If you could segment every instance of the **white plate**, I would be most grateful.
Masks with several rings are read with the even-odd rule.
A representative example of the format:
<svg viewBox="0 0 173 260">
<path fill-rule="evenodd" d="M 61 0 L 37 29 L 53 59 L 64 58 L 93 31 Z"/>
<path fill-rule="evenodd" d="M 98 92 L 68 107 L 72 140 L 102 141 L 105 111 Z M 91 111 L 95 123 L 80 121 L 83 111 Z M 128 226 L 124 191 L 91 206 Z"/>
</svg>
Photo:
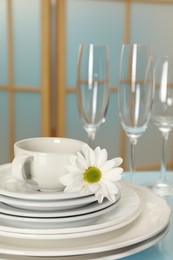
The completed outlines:
<svg viewBox="0 0 173 260">
<path fill-rule="evenodd" d="M 140 214 L 141 210 L 139 209 L 132 217 L 118 224 L 117 224 L 94 230 L 81 232 L 76 233 L 50 234 L 40 234 L 22 233 L 17 233 L 4 231 L 0 231 L 1 235 L 3 236 L 16 238 L 31 239 L 47 240 L 54 239 L 60 239 L 79 238 L 92 236 L 100 234 L 103 235 L 104 233 L 119 229 L 128 225 L 128 224 L 133 222 Z M 73 227 L 80 224 L 74 223 L 73 226 Z M 91 224 L 88 220 L 88 225 Z M 87 225 L 87 223 L 85 220 L 85 225 Z"/>
<path fill-rule="evenodd" d="M 45 257 L 44 256 L 44 260 L 52 260 L 54 259 L 59 260 L 111 260 L 115 259 L 114 260 L 129 256 L 140 252 L 154 245 L 160 241 L 167 233 L 169 230 L 169 226 L 168 226 L 161 232 L 155 236 L 151 238 L 138 243 L 131 246 L 120 248 L 122 249 L 117 249 L 100 253 L 87 254 L 87 255 L 72 256 L 64 257 L 66 256 L 53 258 L 51 257 Z M 31 256 L 28 257 L 23 255 L 19 255 L 15 256 L 16 255 L 11 255 L 1 254 L 1 258 L 4 260 L 36 260 L 36 258 Z M 38 260 L 41 259 L 43 260 L 43 258 L 41 257 L 37 257 Z"/>
<path fill-rule="evenodd" d="M 43 201 L 52 200 L 63 200 L 70 199 L 79 198 L 87 196 L 91 196 L 87 194 L 75 193 L 54 192 L 41 192 L 33 190 L 27 185 L 23 183 L 16 181 L 13 177 L 11 173 L 11 164 L 5 164 L 0 166 L 0 194 L 14 198 L 16 198 L 28 200 L 39 200 Z"/>
<path fill-rule="evenodd" d="M 16 221 L 20 222 L 21 227 L 25 227 L 26 223 L 31 225 L 33 229 L 34 227 L 39 225 L 41 229 L 54 227 L 65 228 L 69 228 L 85 226 L 97 220 L 98 218 L 114 209 L 117 207 L 118 203 L 114 203 L 105 208 L 102 209 L 95 212 L 90 213 L 76 216 L 64 217 L 55 217 L 49 218 L 51 217 L 42 218 L 30 217 L 14 216 L 1 213 L 0 214 L 0 219 L 4 220 L 7 224 L 12 222 L 11 221 L 17 222 Z"/>
<path fill-rule="evenodd" d="M 101 203 L 99 203 L 96 201 L 92 203 L 85 206 L 74 209 L 63 210 L 51 211 L 35 211 L 24 209 L 16 208 L 6 204 L 0 202 L 0 213 L 4 213 L 6 214 L 19 216 L 28 217 L 35 217 L 40 218 L 51 217 L 62 217 L 73 216 L 91 213 L 91 212 L 95 212 L 99 210 L 103 209 L 109 206 L 114 203 L 107 200 L 105 200 Z M 116 202 L 117 203 L 119 200 Z"/>
<path fill-rule="evenodd" d="M 47 257 L 56 256 L 77 256 L 83 255 L 104 252 L 122 248 L 136 244 L 153 237 L 160 233 L 169 223 L 170 215 L 171 211 L 165 200 L 155 195 L 150 191 L 145 188 L 133 186 L 135 190 L 139 193 L 143 200 L 143 204 L 142 211 L 140 215 L 136 220 L 136 221 L 129 225 L 116 231 L 109 232 L 102 235 L 99 235 L 82 238 L 70 239 L 63 240 L 59 239 L 41 240 L 20 239 L 16 238 L 6 237 L 0 236 L 0 253 L 11 254 L 15 255 L 36 256 L 49 256 Z"/>
<path fill-rule="evenodd" d="M 96 197 L 93 195 L 81 198 L 75 198 L 71 200 L 67 200 L 61 201 L 60 200 L 54 201 L 42 201 L 30 200 L 26 200 L 15 198 L 9 197 L 2 195 L 0 195 L 0 201 L 14 207 L 19 208 L 30 210 L 41 211 L 50 211 L 61 210 L 65 210 L 83 207 L 93 202 L 97 201 Z M 118 195 L 117 198 L 118 200 Z"/>
<path fill-rule="evenodd" d="M 122 183 L 122 187 L 120 203 L 119 203 L 118 207 L 112 210 L 108 213 L 103 216 L 101 216 L 91 223 L 87 225 L 86 224 L 82 226 L 78 227 L 65 228 L 63 227 L 59 228 L 53 223 L 51 227 L 47 228 L 45 225 L 44 229 L 39 221 L 33 228 L 33 223 L 29 222 L 25 222 L 21 227 L 21 221 L 11 219 L 10 222 L 8 220 L 8 226 L 6 222 L 5 224 L 4 218 L 0 218 L 0 231 L 6 231 L 16 233 L 31 234 L 35 234 L 39 235 L 43 234 L 56 235 L 62 235 L 61 238 L 67 238 L 67 235 L 74 237 L 86 236 L 95 233 L 92 231 L 96 230 L 105 229 L 109 227 L 116 229 L 128 224 L 132 221 L 139 215 L 141 208 L 141 201 L 139 195 L 133 189 Z M 81 233 L 80 235 L 74 234 L 76 233 Z M 86 234 L 84 232 L 92 232 Z M 80 225 L 77 222 L 76 225 Z"/>
</svg>

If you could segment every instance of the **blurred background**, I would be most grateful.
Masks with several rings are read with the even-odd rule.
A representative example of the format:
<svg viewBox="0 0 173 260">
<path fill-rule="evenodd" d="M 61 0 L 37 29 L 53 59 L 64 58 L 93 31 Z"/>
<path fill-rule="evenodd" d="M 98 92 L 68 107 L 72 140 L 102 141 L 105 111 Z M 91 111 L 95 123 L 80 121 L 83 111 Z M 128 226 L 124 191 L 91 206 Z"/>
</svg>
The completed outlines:
<svg viewBox="0 0 173 260">
<path fill-rule="evenodd" d="M 117 92 L 119 65 L 121 45 L 126 42 L 152 44 L 155 58 L 165 54 L 173 56 L 173 0 L 133 0 L 24 0 L 0 0 L 0 164 L 7 163 L 13 159 L 13 144 L 18 140 L 26 138 L 42 136 L 61 136 L 83 140 L 87 143 L 87 135 L 84 131 L 79 117 L 75 93 L 77 68 L 77 59 L 79 44 L 83 43 L 108 44 L 110 53 L 111 93 L 106 122 L 98 131 L 96 138 L 96 144 L 108 150 L 109 158 L 120 156 L 124 159 L 124 167 L 128 170 L 129 152 L 129 144 L 124 132 L 121 127 L 118 115 L 117 100 Z M 137 169 L 144 170 L 159 169 L 161 154 L 161 134 L 151 122 L 147 130 L 138 141 L 136 159 Z M 167 167 L 173 169 L 173 132 L 169 138 L 167 153 Z"/>
</svg>

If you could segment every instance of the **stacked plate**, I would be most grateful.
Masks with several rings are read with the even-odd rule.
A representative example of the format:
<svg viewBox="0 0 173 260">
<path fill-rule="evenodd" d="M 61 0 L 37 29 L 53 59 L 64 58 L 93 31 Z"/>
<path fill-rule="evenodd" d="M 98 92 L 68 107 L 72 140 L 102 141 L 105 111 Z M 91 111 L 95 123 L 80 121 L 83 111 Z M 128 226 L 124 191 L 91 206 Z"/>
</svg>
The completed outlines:
<svg viewBox="0 0 173 260">
<path fill-rule="evenodd" d="M 7 223 L 11 223 L 11 221 L 15 221 L 23 227 L 33 226 L 38 226 L 43 228 L 56 227 L 63 228 L 67 228 L 77 226 L 85 225 L 92 222 L 100 216 L 105 214 L 117 207 L 120 196 L 120 192 L 117 194 L 115 204 L 105 199 L 100 205 L 93 194 L 88 195 L 74 194 L 67 194 L 63 192 L 57 192 L 49 193 L 34 191 L 28 186 L 17 181 L 12 177 L 10 169 L 10 164 L 1 171 L 1 182 L 0 186 L 1 190 L 0 195 L 0 217 L 3 221 Z"/>
<path fill-rule="evenodd" d="M 110 256 L 115 259 L 135 253 L 144 249 L 158 242 L 166 233 L 168 229 L 170 216 L 170 209 L 166 203 L 162 198 L 158 197 L 145 188 L 123 182 L 120 183 L 121 187 L 120 191 L 116 198 L 116 202 L 112 203 L 107 200 L 100 204 L 97 202 L 94 195 L 87 195 L 82 197 L 78 194 L 54 193 L 46 193 L 34 191 L 24 184 L 20 183 L 13 179 L 10 170 L 11 164 L 0 166 L 0 253 L 12 255 L 8 259 L 23 259 L 33 256 L 35 260 L 35 257 L 46 257 L 59 259 L 106 259 Z"/>
</svg>

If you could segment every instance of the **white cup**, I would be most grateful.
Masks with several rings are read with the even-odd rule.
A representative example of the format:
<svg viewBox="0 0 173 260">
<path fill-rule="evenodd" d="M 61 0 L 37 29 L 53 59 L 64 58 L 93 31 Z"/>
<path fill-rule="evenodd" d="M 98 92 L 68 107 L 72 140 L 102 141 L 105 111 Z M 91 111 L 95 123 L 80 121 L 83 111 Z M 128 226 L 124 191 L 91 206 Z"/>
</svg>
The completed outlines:
<svg viewBox="0 0 173 260">
<path fill-rule="evenodd" d="M 72 139 L 64 138 L 45 137 L 36 138 L 26 139 L 19 141 L 14 144 L 14 152 L 15 156 L 11 168 L 13 177 L 18 181 L 33 185 L 33 187 L 40 190 L 45 191 L 63 190 L 64 186 L 60 183 L 59 178 L 66 172 L 64 167 L 68 164 L 70 156 L 75 154 L 81 150 L 84 143 L 80 141 Z"/>
</svg>

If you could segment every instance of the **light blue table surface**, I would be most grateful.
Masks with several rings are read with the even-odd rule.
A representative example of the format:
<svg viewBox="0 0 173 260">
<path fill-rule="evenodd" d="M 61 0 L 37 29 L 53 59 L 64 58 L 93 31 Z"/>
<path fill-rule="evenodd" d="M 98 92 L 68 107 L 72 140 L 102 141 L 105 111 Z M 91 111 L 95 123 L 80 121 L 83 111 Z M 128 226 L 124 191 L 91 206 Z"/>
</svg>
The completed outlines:
<svg viewBox="0 0 173 260">
<path fill-rule="evenodd" d="M 171 220 L 170 229 L 166 236 L 162 239 L 161 240 L 160 242 L 153 246 L 140 252 L 130 256 L 122 258 L 120 259 L 127 260 L 173 260 L 173 212 L 172 212 L 171 216 Z M 147 185 L 151 184 L 155 182 L 159 176 L 159 172 L 137 172 L 134 177 L 136 183 L 137 183 L 141 185 Z M 170 206 L 172 210 L 173 211 L 173 196 L 167 196 L 165 198 L 167 202 Z M 168 172 L 167 174 L 169 182 L 173 184 L 173 172 Z"/>
<path fill-rule="evenodd" d="M 161 239 L 158 243 L 151 247 L 140 252 L 127 257 L 122 258 L 120 259 L 127 260 L 173 260 L 173 213 L 171 215 L 171 219 L 170 228 L 168 232 L 165 237 Z M 159 172 L 137 172 L 135 176 L 135 183 L 146 186 L 146 184 L 150 184 L 156 180 L 157 180 L 158 176 L 159 176 Z M 46 258 L 38 257 L 31 257 L 13 256 L 9 256 L 4 254 L 0 254 L 0 260 L 19 260 L 28 259 L 26 260 L 31 260 L 36 259 L 34 260 L 40 259 L 44 260 L 51 259 L 60 259 L 57 257 L 50 258 L 44 257 Z M 166 198 L 168 204 L 169 204 L 173 211 L 173 196 L 170 196 Z M 172 184 L 173 182 L 173 172 L 168 172 L 169 179 Z M 128 173 L 125 175 L 128 176 Z M 112 259 L 110 260 L 113 260 L 113 256 Z"/>
</svg>

